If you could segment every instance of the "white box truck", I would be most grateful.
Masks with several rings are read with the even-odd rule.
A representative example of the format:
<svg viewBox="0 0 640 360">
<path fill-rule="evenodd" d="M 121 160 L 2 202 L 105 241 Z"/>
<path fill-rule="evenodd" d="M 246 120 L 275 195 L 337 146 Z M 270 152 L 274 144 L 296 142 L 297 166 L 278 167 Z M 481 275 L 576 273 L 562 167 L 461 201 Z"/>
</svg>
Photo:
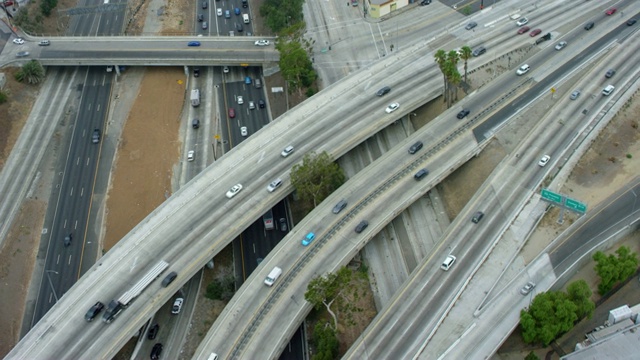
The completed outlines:
<svg viewBox="0 0 640 360">
<path fill-rule="evenodd" d="M 272 286 L 280 275 L 282 274 L 282 269 L 278 267 L 274 267 L 265 279 L 264 284 L 268 286 Z"/>
<path fill-rule="evenodd" d="M 200 94 L 199 89 L 193 89 L 191 93 L 191 99 L 190 97 L 191 103 L 191 105 L 194 107 L 198 107 L 200 104 Z"/>
</svg>

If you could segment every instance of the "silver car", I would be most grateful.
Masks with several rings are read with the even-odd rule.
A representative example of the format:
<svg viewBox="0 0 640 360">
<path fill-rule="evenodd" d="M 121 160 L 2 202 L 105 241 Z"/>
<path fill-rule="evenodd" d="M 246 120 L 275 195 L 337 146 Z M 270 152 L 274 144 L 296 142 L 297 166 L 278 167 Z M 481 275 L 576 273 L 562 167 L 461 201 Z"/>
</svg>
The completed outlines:
<svg viewBox="0 0 640 360">
<path fill-rule="evenodd" d="M 572 92 L 570 96 L 570 99 L 573 100 L 577 99 L 580 95 L 582 93 L 578 90 L 576 90 Z"/>
<path fill-rule="evenodd" d="M 528 294 L 535 288 L 536 284 L 532 282 L 528 282 L 526 285 L 521 288 L 520 292 L 522 295 L 526 295 Z"/>
<path fill-rule="evenodd" d="M 555 47 L 555 49 L 559 51 L 560 50 L 562 50 L 565 46 L 566 48 L 567 43 L 566 41 L 562 41 L 558 43 Z"/>
</svg>

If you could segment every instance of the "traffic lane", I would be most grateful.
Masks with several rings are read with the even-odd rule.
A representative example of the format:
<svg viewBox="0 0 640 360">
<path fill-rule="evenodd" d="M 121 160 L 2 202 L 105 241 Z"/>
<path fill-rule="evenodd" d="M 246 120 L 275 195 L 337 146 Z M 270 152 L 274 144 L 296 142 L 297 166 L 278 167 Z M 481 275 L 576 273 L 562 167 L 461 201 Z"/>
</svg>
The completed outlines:
<svg viewBox="0 0 640 360">
<path fill-rule="evenodd" d="M 623 23 L 610 32 L 599 38 L 590 46 L 579 53 L 570 61 L 566 62 L 560 66 L 548 76 L 533 84 L 529 90 L 516 97 L 509 105 L 498 110 L 494 116 L 482 123 L 473 130 L 478 142 L 482 142 L 497 128 L 504 122 L 508 120 L 518 111 L 523 108 L 540 94 L 546 92 L 559 79 L 564 75 L 569 73 L 582 64 L 581 59 L 585 59 L 603 49 L 615 38 L 626 31 L 630 31 L 627 25 Z M 535 64 L 539 61 L 547 61 L 545 57 L 547 53 L 542 52 L 536 55 L 539 60 L 531 58 L 528 62 L 532 67 L 535 73 Z M 549 46 L 548 53 L 556 50 Z M 504 75 L 513 82 L 514 78 L 509 78 L 509 74 Z M 511 75 L 517 79 L 516 74 Z M 523 81 L 519 78 L 518 81 Z"/>
<path fill-rule="evenodd" d="M 354 231 L 355 225 L 363 218 L 369 220 L 371 232 L 380 227 L 379 219 L 388 217 L 389 214 L 375 210 L 369 205 L 365 213 L 357 213 L 357 218 L 353 218 L 353 211 L 363 205 L 351 201 L 347 208 L 338 215 L 333 214 L 331 210 L 337 201 L 346 195 L 336 192 L 314 210 L 313 216 L 308 216 L 290 232 L 283 242 L 265 259 L 267 263 L 259 268 L 261 275 L 255 277 L 256 281 L 261 282 L 269 271 L 276 265 L 284 270 L 280 284 L 289 284 L 279 298 L 290 299 L 290 296 L 301 298 L 302 294 L 294 293 L 298 289 L 288 280 L 290 273 L 299 267 L 301 262 L 309 261 L 303 273 L 297 273 L 304 278 L 332 270 L 338 261 L 365 244 L 359 242 L 355 244 L 351 241 L 365 241 L 369 233 L 357 235 Z M 233 334 L 242 333 L 251 320 L 239 316 L 252 317 L 253 313 L 239 314 L 230 307 L 219 319 L 209 333 L 213 335 L 212 343 L 216 349 L 221 347 L 223 355 L 232 344 L 224 345 L 218 340 L 225 339 L 237 339 Z M 393 182 L 390 187 L 403 189 L 403 196 L 388 195 L 394 191 L 379 192 L 381 200 L 374 198 L 375 203 L 384 203 L 386 207 L 393 207 L 394 203 L 406 201 L 404 196 L 418 196 L 415 192 L 418 185 L 421 192 L 427 192 L 430 181 L 416 182 L 413 178 L 413 172 L 409 172 L 398 182 Z M 250 301 L 252 308 L 261 309 L 265 307 L 261 304 L 270 300 L 272 292 L 280 288 L 274 285 L 274 289 L 269 289 L 264 286 L 248 286 L 239 291 L 239 296 Z M 385 173 L 394 174 L 416 158 L 408 154 L 404 148 L 396 148 L 382 157 L 396 157 L 400 160 L 384 163 Z M 382 169 L 365 169 L 349 181 L 359 182 L 371 179 L 373 170 L 376 174 Z M 372 191 L 370 186 L 356 187 L 347 198 L 358 198 Z M 329 231 L 337 227 L 341 231 L 321 247 L 322 251 L 318 252 L 316 248 Z M 299 242 L 311 230 L 317 235 L 311 246 L 303 247 Z M 271 307 L 268 319 L 285 319 L 296 312 L 286 315 L 274 312 L 276 307 Z M 288 308 L 292 310 L 305 304 L 300 302 L 298 305 L 291 304 Z M 428 178 L 433 181 L 437 178 L 437 172 Z M 277 344 L 265 345 L 265 349 L 277 346 Z M 465 146 L 471 146 L 468 141 L 460 141 Z M 345 226 L 338 224 L 342 221 L 348 221 Z M 285 331 L 273 336 L 278 336 L 289 331 Z M 327 257 L 338 256 L 335 260 Z M 350 241 L 340 241 L 344 237 Z M 298 276 L 292 281 L 298 282 Z M 302 285 L 300 291 L 307 287 Z M 260 327 L 268 326 L 263 323 Z"/>
<path fill-rule="evenodd" d="M 429 333 L 434 331 L 440 317 L 452 300 L 447 295 L 453 296 L 469 276 L 469 272 L 483 259 L 479 258 L 490 249 L 493 240 L 501 230 L 502 220 L 508 215 L 497 201 L 486 202 L 478 201 L 472 208 L 482 208 L 486 215 L 477 225 L 471 222 L 469 216 L 459 216 L 449 229 L 438 250 L 422 261 L 409 282 L 378 315 L 380 322 L 375 323 L 375 328 L 367 329 L 360 344 L 347 357 L 353 358 L 363 351 L 372 352 L 394 356 L 389 351 L 401 357 L 413 356 Z M 458 258 L 453 266 L 447 271 L 440 270 L 439 266 L 449 252 Z M 501 194 L 496 194 L 493 187 L 483 188 L 485 198 L 498 198 Z M 401 302 L 406 311 L 395 311 L 395 304 Z M 398 349 L 407 349 L 405 354 L 397 354 Z M 394 336 L 387 336 L 391 332 Z"/>
<path fill-rule="evenodd" d="M 239 170 L 236 165 L 239 159 L 245 156 L 243 153 L 237 153 L 236 157 L 231 154 L 223 159 L 222 164 L 215 169 L 218 171 L 222 170 L 222 173 L 229 172 L 231 175 Z M 323 137 L 327 137 L 332 138 L 331 134 L 324 134 L 324 131 L 318 131 L 326 125 L 316 122 L 311 122 L 311 124 L 305 124 L 304 128 L 307 133 L 313 134 L 313 139 L 324 143 L 328 142 L 328 139 L 323 139 Z M 288 122 L 280 123 L 284 125 L 279 126 L 275 123 L 276 129 L 280 127 L 284 128 L 289 130 L 284 131 L 280 130 L 279 133 L 284 136 L 291 132 L 295 133 L 299 133 L 298 127 L 303 125 L 294 126 L 296 123 L 294 122 L 292 127 Z M 350 131 L 349 127 L 353 126 L 353 127 L 358 130 L 352 133 L 356 134 L 360 131 L 363 131 L 362 126 L 358 126 L 358 122 L 347 122 L 348 126 L 344 128 L 349 132 L 349 138 L 351 142 L 356 141 L 353 135 Z M 158 243 L 162 243 L 168 239 L 172 239 L 171 237 L 167 237 L 167 234 L 174 232 L 172 231 L 167 232 L 165 226 L 169 227 L 169 230 L 174 230 L 168 223 L 164 224 L 161 223 L 157 225 L 164 229 L 159 232 L 163 234 L 160 239 L 163 239 Z M 351 91 L 354 87 L 351 85 L 345 85 L 340 84 L 334 87 L 334 89 L 339 92 L 344 91 Z M 121 293 L 125 290 L 124 289 L 115 287 L 112 289 L 106 289 L 101 286 L 100 291 L 104 291 L 106 293 L 110 293 L 114 294 Z M 351 101 L 353 98 L 340 97 L 336 98 L 331 98 L 330 100 L 333 104 L 338 105 L 344 101 Z M 112 256 L 115 259 L 119 259 L 123 258 L 123 254 L 119 251 L 119 247 L 112 250 L 113 253 Z M 188 220 L 193 224 L 197 224 L 201 220 L 199 216 L 194 217 L 192 216 L 180 221 Z M 183 238 L 186 242 L 192 236 L 184 236 L 183 232 L 171 234 L 175 238 Z M 356 112 L 358 117 L 363 116 L 363 113 L 367 111 L 367 106 L 361 106 L 363 107 L 358 107 Z M 410 84 L 414 81 L 420 85 L 425 86 L 430 86 L 419 80 L 410 80 L 405 82 L 408 86 L 413 86 Z M 167 211 L 173 213 L 173 211 L 169 210 L 168 211 L 168 207 L 163 206 L 155 212 L 159 215 Z M 312 111 L 307 115 L 308 119 L 312 119 L 317 116 L 320 116 L 320 114 L 317 115 Z M 324 117 L 330 115 L 331 109 L 334 107 L 332 107 L 327 110 L 329 111 L 324 111 L 321 115 Z M 113 270 L 115 263 L 112 263 L 111 266 L 105 266 L 103 269 Z M 155 239 L 150 239 L 156 237 L 151 234 L 145 239 L 150 240 L 156 243 Z M 309 106 L 302 105 L 300 108 L 302 111 L 309 110 Z M 367 121 L 367 126 L 376 126 L 374 121 Z M 278 146 L 278 142 L 272 140 L 268 142 L 273 146 Z M 289 161 L 295 161 L 298 157 L 294 154 L 290 157 Z M 235 164 L 226 171 L 224 164 L 231 164 Z M 127 237 L 135 236 L 135 228 L 134 231 L 125 237 L 125 242 Z M 208 199 L 207 204 L 201 204 L 197 207 L 203 206 L 203 208 L 206 208 L 206 205 L 212 202 Z M 202 256 L 195 255 L 197 256 L 190 255 L 191 259 L 198 259 Z M 205 258 L 209 258 L 214 254 L 207 254 L 203 257 L 203 261 Z M 386 117 L 381 120 L 378 120 L 378 123 L 387 121 Z M 194 214 L 207 213 L 203 212 L 197 211 L 192 213 Z M 212 220 L 207 219 L 202 223 L 206 224 Z M 216 246 L 212 245 L 211 247 L 215 253 Z M 197 198 L 196 201 L 192 201 L 193 205 L 199 202 Z M 370 104 L 371 97 L 369 95 L 367 98 Z M 263 156 L 258 154 L 254 153 L 253 156 Z M 416 86 L 416 90 L 420 90 L 420 86 Z M 279 156 L 279 149 L 275 155 L 275 156 Z M 195 230 L 194 234 L 199 234 L 199 232 Z M 288 164 L 285 162 L 280 162 L 280 164 Z M 312 146 L 312 144 L 306 144 L 306 146 Z M 251 206 L 255 206 L 257 204 L 250 204 Z M 250 207 L 245 210 L 251 210 L 251 207 Z M 204 189 L 205 194 L 208 189 Z M 226 207 L 222 209 L 226 212 Z M 118 278 L 115 274 L 113 278 Z M 155 223 L 159 221 L 155 221 L 151 220 Z M 92 279 L 90 275 L 88 279 Z M 345 118 L 344 115 L 340 118 Z M 91 280 L 86 280 L 90 283 Z M 114 298 L 111 296 L 104 296 L 109 297 Z M 328 97 L 325 98 L 329 101 Z M 91 305 L 87 302 L 88 306 Z M 129 325 L 130 321 L 126 324 Z M 187 226 L 193 226 L 192 224 Z M 161 251 L 156 249 L 155 251 Z M 285 119 L 287 117 L 285 114 Z M 223 194 L 218 194 L 221 196 Z"/>
<path fill-rule="evenodd" d="M 550 251 L 549 256 L 554 269 L 558 272 L 562 273 L 571 267 L 585 251 L 582 250 L 591 248 L 601 241 L 602 235 L 618 228 L 626 226 L 627 222 L 625 220 L 622 225 L 618 223 L 629 215 L 636 212 L 640 207 L 636 194 L 640 193 L 640 177 L 635 179 L 612 195 L 607 200 L 602 202 L 595 208 L 589 211 L 579 219 L 580 225 L 570 231 L 564 238 L 560 244 Z"/>
</svg>

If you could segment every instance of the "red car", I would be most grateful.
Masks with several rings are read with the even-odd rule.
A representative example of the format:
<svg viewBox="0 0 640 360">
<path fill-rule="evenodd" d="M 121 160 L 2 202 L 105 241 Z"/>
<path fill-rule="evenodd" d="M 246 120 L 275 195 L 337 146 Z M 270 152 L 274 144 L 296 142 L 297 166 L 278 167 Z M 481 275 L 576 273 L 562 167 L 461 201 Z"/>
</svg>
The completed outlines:
<svg viewBox="0 0 640 360">
<path fill-rule="evenodd" d="M 230 118 L 235 118 L 235 112 L 234 108 L 229 108 L 228 110 L 228 114 Z"/>
<path fill-rule="evenodd" d="M 612 15 L 618 10 L 615 8 L 611 8 L 606 11 L 606 15 Z"/>
<path fill-rule="evenodd" d="M 541 33 L 541 29 L 534 29 L 530 34 L 531 37 L 534 37 Z"/>
<path fill-rule="evenodd" d="M 529 31 L 531 29 L 527 26 L 524 26 L 520 28 L 517 33 L 519 34 L 523 34 Z"/>
</svg>

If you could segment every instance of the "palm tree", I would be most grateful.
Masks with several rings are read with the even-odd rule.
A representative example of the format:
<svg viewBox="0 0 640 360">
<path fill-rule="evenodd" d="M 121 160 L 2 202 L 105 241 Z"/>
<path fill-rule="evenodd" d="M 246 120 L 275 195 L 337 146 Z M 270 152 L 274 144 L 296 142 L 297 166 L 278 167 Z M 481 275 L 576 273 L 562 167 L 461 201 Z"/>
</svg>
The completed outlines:
<svg viewBox="0 0 640 360">
<path fill-rule="evenodd" d="M 435 62 L 438 64 L 439 68 L 443 74 L 444 88 L 443 94 L 444 98 L 444 101 L 447 102 L 447 94 L 448 90 L 447 85 L 447 78 L 445 69 L 447 60 L 446 56 L 447 56 L 445 51 L 440 49 L 435 53 L 434 58 Z"/>
<path fill-rule="evenodd" d="M 472 51 L 471 48 L 467 46 L 463 46 L 461 49 L 459 57 L 464 61 L 464 81 L 466 84 L 467 80 L 468 62 L 472 55 Z"/>
<path fill-rule="evenodd" d="M 44 69 L 40 63 L 36 60 L 32 60 L 22 66 L 22 68 L 15 75 L 16 80 L 22 82 L 26 80 L 29 84 L 36 84 L 42 81 L 45 76 Z"/>
</svg>

